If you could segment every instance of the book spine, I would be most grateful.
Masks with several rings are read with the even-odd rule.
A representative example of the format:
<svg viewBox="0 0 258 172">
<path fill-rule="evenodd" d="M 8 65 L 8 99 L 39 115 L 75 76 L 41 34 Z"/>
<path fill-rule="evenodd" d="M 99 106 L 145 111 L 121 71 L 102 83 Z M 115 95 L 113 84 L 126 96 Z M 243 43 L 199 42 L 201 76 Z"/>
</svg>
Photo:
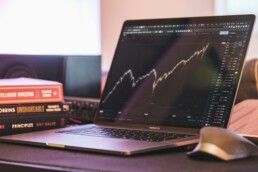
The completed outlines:
<svg viewBox="0 0 258 172">
<path fill-rule="evenodd" d="M 0 105 L 0 118 L 4 116 L 19 115 L 41 114 L 62 113 L 68 113 L 70 112 L 72 107 L 72 103 L 70 102 L 63 102 L 61 103 L 44 103 L 18 104 L 4 105 Z"/>
<path fill-rule="evenodd" d="M 0 87 L 0 104 L 8 104 L 27 103 L 37 103 L 56 102 L 64 102 L 63 89 L 62 85 L 54 85 L 52 86 L 25 86 L 17 87 L 19 86 L 5 87 Z"/>
<path fill-rule="evenodd" d="M 50 115 L 38 115 L 34 116 L 29 115 L 25 115 L 17 117 L 2 117 L 0 120 L 0 136 L 15 134 L 18 134 L 28 132 L 38 131 L 42 130 L 58 128 L 65 127 L 68 123 L 68 115 L 66 114 L 52 114 Z"/>
</svg>

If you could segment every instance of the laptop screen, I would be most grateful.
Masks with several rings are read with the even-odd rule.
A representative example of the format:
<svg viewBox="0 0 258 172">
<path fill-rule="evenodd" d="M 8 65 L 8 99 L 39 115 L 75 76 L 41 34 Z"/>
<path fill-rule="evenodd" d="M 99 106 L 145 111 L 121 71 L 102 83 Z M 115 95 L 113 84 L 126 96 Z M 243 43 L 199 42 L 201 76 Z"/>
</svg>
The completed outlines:
<svg viewBox="0 0 258 172">
<path fill-rule="evenodd" d="M 204 126 L 215 126 L 226 127 L 228 122 L 231 111 L 234 101 L 253 25 L 254 19 L 254 15 L 244 15 L 240 16 L 222 16 L 168 19 L 138 20 L 126 21 L 123 26 L 122 30 L 103 94 L 100 103 L 97 121 L 136 124 L 167 125 L 167 126 L 188 127 L 200 128 Z"/>
</svg>

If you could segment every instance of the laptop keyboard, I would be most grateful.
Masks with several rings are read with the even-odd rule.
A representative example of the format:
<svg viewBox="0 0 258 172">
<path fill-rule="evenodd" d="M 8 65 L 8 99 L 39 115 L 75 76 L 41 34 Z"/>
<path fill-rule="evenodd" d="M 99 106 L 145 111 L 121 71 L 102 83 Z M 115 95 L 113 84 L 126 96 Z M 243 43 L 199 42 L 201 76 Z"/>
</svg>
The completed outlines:
<svg viewBox="0 0 258 172">
<path fill-rule="evenodd" d="M 57 133 L 73 134 L 77 135 L 94 136 L 103 137 L 118 138 L 129 139 L 145 141 L 157 142 L 170 140 L 175 139 L 179 139 L 189 137 L 194 135 L 187 134 L 175 133 L 160 132 L 150 131 L 129 130 L 127 129 L 107 128 L 91 127 L 91 128 L 84 129 L 86 128 L 71 129 L 71 130 L 60 131 Z"/>
</svg>

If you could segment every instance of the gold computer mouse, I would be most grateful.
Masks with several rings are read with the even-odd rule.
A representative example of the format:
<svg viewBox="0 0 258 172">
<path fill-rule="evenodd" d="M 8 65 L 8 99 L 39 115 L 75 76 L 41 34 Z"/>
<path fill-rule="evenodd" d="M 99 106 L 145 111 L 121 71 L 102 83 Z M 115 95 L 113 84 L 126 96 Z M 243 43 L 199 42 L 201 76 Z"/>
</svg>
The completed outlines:
<svg viewBox="0 0 258 172">
<path fill-rule="evenodd" d="M 216 127 L 205 127 L 201 129 L 199 142 L 197 145 L 192 151 L 187 153 L 188 157 L 198 159 L 204 159 L 214 157 L 226 161 L 239 159 L 246 158 L 253 155 L 258 152 L 258 147 L 254 143 L 239 135 L 227 129 Z"/>
</svg>

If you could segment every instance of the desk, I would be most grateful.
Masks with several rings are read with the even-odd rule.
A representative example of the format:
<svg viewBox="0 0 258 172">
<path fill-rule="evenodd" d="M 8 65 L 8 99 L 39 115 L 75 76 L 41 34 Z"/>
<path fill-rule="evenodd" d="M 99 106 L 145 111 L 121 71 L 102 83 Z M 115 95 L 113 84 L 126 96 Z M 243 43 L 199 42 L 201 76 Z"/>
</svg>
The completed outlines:
<svg viewBox="0 0 258 172">
<path fill-rule="evenodd" d="M 104 171 L 135 172 L 141 171 L 152 172 L 167 172 L 165 171 L 174 172 L 172 171 L 181 172 L 192 172 L 196 171 L 207 172 L 213 171 L 232 172 L 256 172 L 258 169 L 258 156 L 242 160 L 227 162 L 216 160 L 197 160 L 189 159 L 185 154 L 186 150 L 181 148 L 181 149 L 176 148 L 167 150 L 140 155 L 128 157 L 109 155 L 85 152 L 71 151 L 56 149 L 10 144 L 4 143 L 0 143 L 0 171 L 17 172 L 15 171 L 26 172 L 34 171 L 32 172 L 59 171 L 75 171 L 79 172 L 86 171 Z"/>
<path fill-rule="evenodd" d="M 0 171 L 7 172 L 27 172 L 34 171 L 32 172 L 61 171 L 74 171 L 79 172 L 90 171 L 88 172 L 97 171 L 141 172 L 143 171 L 148 172 L 193 172 L 197 171 L 206 172 L 247 172 L 258 172 L 258 155 L 247 159 L 227 162 L 216 160 L 197 160 L 189 159 L 185 154 L 188 150 L 181 148 L 176 148 L 145 154 L 127 157 L 93 153 L 87 152 L 71 151 L 58 149 L 38 147 L 23 145 L 4 143 L 0 143 Z M 257 127 L 258 120 L 252 120 L 257 117 L 258 107 L 257 109 L 258 100 L 248 100 L 234 107 L 232 117 L 229 128 L 238 132 L 252 131 L 254 134 L 258 134 L 258 130 L 255 126 L 256 130 L 245 127 L 250 125 L 254 122 Z M 241 120 L 241 125 L 237 122 Z"/>
</svg>

